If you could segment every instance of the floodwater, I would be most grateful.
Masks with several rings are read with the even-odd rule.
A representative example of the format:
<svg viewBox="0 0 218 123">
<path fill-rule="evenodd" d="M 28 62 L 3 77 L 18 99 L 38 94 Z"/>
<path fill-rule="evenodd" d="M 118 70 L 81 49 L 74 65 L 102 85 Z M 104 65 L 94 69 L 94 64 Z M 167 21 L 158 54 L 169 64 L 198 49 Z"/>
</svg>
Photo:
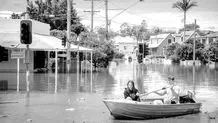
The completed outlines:
<svg viewBox="0 0 218 123">
<path fill-rule="evenodd" d="M 13 122 L 20 123 L 32 122 L 39 123 L 58 123 L 62 122 L 67 123 L 124 123 L 167 123 L 218 123 L 218 70 L 208 68 L 207 66 L 194 67 L 189 67 L 177 65 L 147 64 L 141 65 L 137 65 L 133 62 L 112 62 L 108 70 L 103 71 L 99 73 L 93 73 L 91 78 L 90 73 L 83 73 L 79 75 L 79 81 L 77 81 L 77 74 L 58 74 L 56 82 L 54 73 L 39 73 L 31 74 L 30 81 L 30 92 L 26 94 L 25 90 L 26 86 L 25 81 L 25 73 L 20 73 L 20 92 L 16 93 L 16 73 L 0 73 L 0 80 L 8 80 L 9 90 L 7 91 L 0 91 L 0 102 L 4 101 L 11 102 L 11 103 L 0 104 L 0 123 L 9 123 Z M 196 99 L 202 103 L 202 108 L 200 113 L 196 114 L 182 116 L 169 118 L 146 120 L 118 120 L 114 119 L 102 101 L 105 98 L 123 98 L 123 91 L 126 86 L 127 81 L 131 79 L 135 81 L 136 87 L 142 93 L 148 92 L 162 88 L 166 83 L 168 76 L 174 76 L 176 84 L 185 90 L 190 90 L 196 93 Z"/>
</svg>

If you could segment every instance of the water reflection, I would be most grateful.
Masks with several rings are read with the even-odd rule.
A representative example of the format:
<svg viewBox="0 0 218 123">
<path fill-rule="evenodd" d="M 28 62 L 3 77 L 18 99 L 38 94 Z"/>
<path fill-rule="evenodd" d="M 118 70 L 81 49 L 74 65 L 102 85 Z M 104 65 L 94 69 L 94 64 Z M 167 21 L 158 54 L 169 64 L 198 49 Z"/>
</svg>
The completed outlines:
<svg viewBox="0 0 218 123">
<path fill-rule="evenodd" d="M 203 107 L 204 110 L 213 110 L 218 107 L 218 81 L 217 83 L 218 73 L 216 69 L 210 69 L 206 66 L 196 67 L 195 68 L 183 66 L 175 65 L 149 64 L 136 64 L 134 61 L 130 63 L 128 62 L 115 62 L 111 64 L 108 71 L 97 73 L 80 73 L 78 82 L 77 73 L 73 73 L 67 74 L 59 73 L 55 79 L 55 73 L 39 73 L 31 74 L 31 93 L 36 92 L 47 93 L 52 94 L 56 92 L 58 94 L 76 94 L 85 93 L 92 96 L 92 93 L 103 95 L 103 97 L 123 97 L 123 91 L 126 86 L 128 80 L 134 80 L 137 87 L 141 93 L 149 92 L 155 90 L 159 89 L 166 85 L 168 76 L 174 76 L 176 84 L 182 88 L 188 90 L 192 90 L 196 92 L 196 97 L 205 104 Z M 13 89 L 16 90 L 16 75 L 13 73 L 0 73 L 0 79 L 8 80 L 9 84 L 9 89 Z M 20 82 L 21 83 L 20 88 L 23 91 L 25 91 L 25 74 L 21 73 Z"/>
</svg>

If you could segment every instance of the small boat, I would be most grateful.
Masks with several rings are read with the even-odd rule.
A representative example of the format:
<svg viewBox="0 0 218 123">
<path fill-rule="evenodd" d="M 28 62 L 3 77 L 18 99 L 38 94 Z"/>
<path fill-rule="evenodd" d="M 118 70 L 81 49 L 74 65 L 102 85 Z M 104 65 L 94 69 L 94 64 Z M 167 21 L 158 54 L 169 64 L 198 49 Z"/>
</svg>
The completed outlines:
<svg viewBox="0 0 218 123">
<path fill-rule="evenodd" d="M 172 104 L 167 104 L 155 105 L 151 103 L 148 102 L 157 99 L 153 99 L 143 100 L 143 102 L 129 101 L 128 101 L 124 99 L 105 99 L 103 101 L 107 107 L 111 114 L 113 116 L 117 119 L 144 119 L 163 118 L 167 117 L 178 116 L 183 115 L 196 113 L 200 112 L 200 109 L 202 104 L 200 103 L 192 103 Z"/>
</svg>

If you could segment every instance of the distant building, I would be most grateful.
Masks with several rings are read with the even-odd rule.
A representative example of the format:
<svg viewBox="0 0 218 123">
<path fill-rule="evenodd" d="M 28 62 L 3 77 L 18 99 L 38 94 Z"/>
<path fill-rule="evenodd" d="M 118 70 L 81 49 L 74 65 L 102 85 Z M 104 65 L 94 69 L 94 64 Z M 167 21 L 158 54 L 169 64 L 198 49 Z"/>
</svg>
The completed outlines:
<svg viewBox="0 0 218 123">
<path fill-rule="evenodd" d="M 11 18 L 13 13 L 19 15 L 21 15 L 21 12 L 17 12 L 7 11 L 0 11 L 0 18 L 4 19 L 8 19 Z"/>
<path fill-rule="evenodd" d="M 162 34 L 151 36 L 150 39 L 148 46 L 148 47 L 150 50 L 150 55 L 158 57 L 165 57 L 165 54 L 167 46 L 175 42 L 174 37 L 173 38 L 172 34 L 168 33 L 169 34 Z"/>
<path fill-rule="evenodd" d="M 213 42 L 218 42 L 218 32 L 214 33 L 212 33 L 205 36 L 206 38 L 206 42 L 204 43 L 209 44 Z"/>
<path fill-rule="evenodd" d="M 196 39 L 198 36 L 198 39 L 201 35 L 197 32 L 193 31 L 186 31 L 185 34 L 185 42 L 191 39 L 194 39 L 194 34 L 196 34 Z M 179 32 L 181 33 L 172 34 L 175 39 L 175 43 L 176 42 L 180 44 L 184 43 L 183 39 L 184 37 L 184 32 Z"/>
<path fill-rule="evenodd" d="M 124 54 L 125 56 L 125 58 L 132 57 L 134 59 L 136 58 L 137 46 L 137 41 L 133 38 L 128 36 L 124 37 L 120 36 L 118 36 L 113 39 L 115 43 L 115 45 L 117 49 L 119 52 Z"/>
</svg>

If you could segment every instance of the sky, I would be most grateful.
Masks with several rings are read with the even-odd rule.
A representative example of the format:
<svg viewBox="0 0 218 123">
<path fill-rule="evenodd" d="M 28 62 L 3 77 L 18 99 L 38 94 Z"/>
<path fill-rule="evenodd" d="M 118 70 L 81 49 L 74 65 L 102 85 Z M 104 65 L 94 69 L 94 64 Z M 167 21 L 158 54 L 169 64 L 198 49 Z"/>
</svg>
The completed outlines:
<svg viewBox="0 0 218 123">
<path fill-rule="evenodd" d="M 177 30 L 183 26 L 183 12 L 180 11 L 174 8 L 172 8 L 172 4 L 178 0 L 145 0 L 142 2 L 135 0 L 108 0 L 108 9 L 109 20 L 111 20 L 111 23 L 109 27 L 111 30 L 118 31 L 122 23 L 126 22 L 132 25 L 140 24 L 144 20 L 146 21 L 149 29 L 156 26 L 162 28 L 166 30 Z M 198 4 L 198 6 L 193 8 L 187 12 L 187 23 L 194 23 L 195 18 L 197 20 L 197 24 L 200 25 L 200 28 L 206 30 L 213 30 L 218 31 L 218 0 L 195 0 Z M 74 6 L 77 11 L 82 23 L 87 26 L 90 26 L 91 20 L 91 13 L 83 11 L 87 11 L 91 9 L 91 2 L 83 0 L 72 0 L 75 4 Z M 0 0 L 0 11 L 6 11 L 21 12 L 25 11 L 26 0 Z M 94 27 L 101 26 L 105 26 L 105 4 L 104 0 L 96 0 L 94 3 L 94 9 L 101 12 L 96 12 L 94 15 Z M 127 9 L 126 11 L 120 14 L 118 14 L 124 10 L 122 9 Z"/>
</svg>

